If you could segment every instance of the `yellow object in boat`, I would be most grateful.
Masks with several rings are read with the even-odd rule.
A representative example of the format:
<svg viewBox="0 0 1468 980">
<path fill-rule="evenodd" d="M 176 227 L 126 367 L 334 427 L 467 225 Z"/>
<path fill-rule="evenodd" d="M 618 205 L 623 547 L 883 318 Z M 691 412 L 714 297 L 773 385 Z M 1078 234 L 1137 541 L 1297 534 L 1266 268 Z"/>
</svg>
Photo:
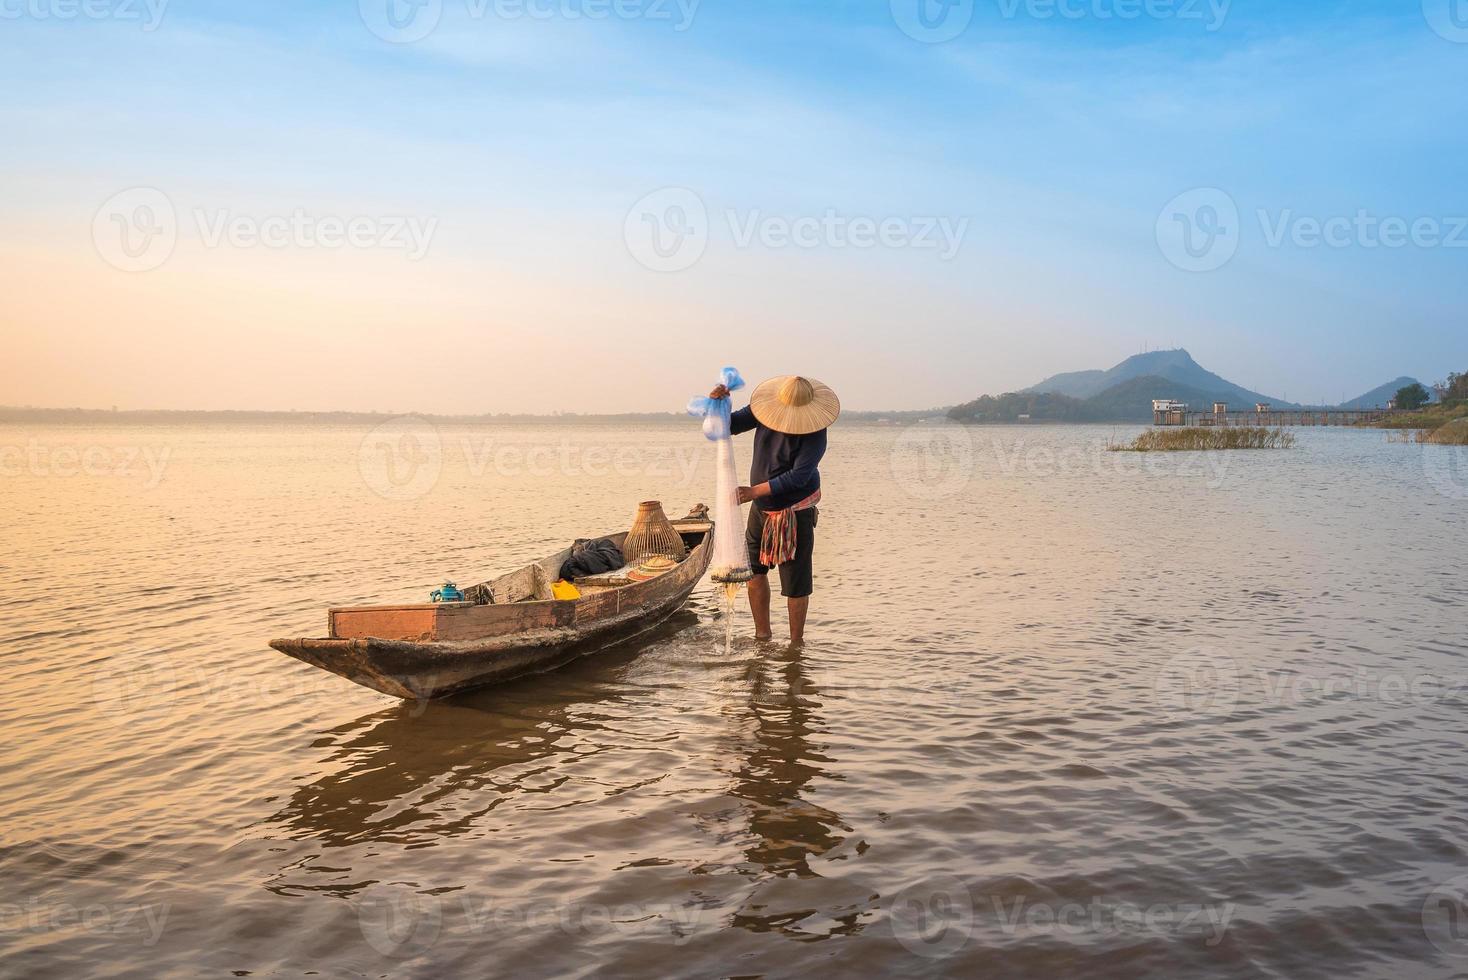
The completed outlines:
<svg viewBox="0 0 1468 980">
<path fill-rule="evenodd" d="M 573 583 L 563 579 L 555 581 L 552 585 L 552 589 L 553 597 L 558 600 L 571 600 L 578 599 L 582 596 L 579 590 Z"/>
</svg>

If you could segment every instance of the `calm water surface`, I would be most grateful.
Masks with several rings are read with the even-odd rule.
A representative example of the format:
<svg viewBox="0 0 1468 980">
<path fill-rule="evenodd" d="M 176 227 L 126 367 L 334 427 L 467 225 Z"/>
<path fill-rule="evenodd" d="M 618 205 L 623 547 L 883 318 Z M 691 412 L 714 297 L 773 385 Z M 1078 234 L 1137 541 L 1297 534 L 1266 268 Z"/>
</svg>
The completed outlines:
<svg viewBox="0 0 1468 980">
<path fill-rule="evenodd" d="M 8 975 L 776 975 L 894 972 L 918 976 L 1447 976 L 1468 965 L 1468 582 L 1468 461 L 1458 449 L 1388 443 L 1381 432 L 1306 430 L 1292 452 L 1169 457 L 1102 454 L 1117 428 L 901 429 L 844 424 L 833 431 L 817 550 L 818 581 L 805 649 L 755 643 L 745 608 L 726 653 L 722 601 L 709 585 L 649 640 L 542 677 L 428 706 L 406 706 L 268 650 L 271 636 L 322 634 L 328 604 L 421 600 L 447 577 L 466 585 L 588 535 L 627 526 L 638 500 L 658 496 L 672 513 L 712 496 L 713 458 L 692 425 L 401 425 L 383 430 L 322 425 L 0 426 L 0 743 L 0 973 Z"/>
</svg>

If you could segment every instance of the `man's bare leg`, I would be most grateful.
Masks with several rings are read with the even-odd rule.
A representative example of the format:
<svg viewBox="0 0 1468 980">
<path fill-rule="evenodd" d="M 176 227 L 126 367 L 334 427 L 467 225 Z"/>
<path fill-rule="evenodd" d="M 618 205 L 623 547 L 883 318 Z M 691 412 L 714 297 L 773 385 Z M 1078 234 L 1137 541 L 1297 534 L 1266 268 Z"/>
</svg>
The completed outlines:
<svg viewBox="0 0 1468 980">
<path fill-rule="evenodd" d="M 747 590 L 750 609 L 756 625 L 756 639 L 767 640 L 771 638 L 770 609 L 771 593 L 767 575 L 756 575 L 748 581 Z"/>
<path fill-rule="evenodd" d="M 803 643 L 803 636 L 809 601 L 809 596 L 787 598 L 791 642 L 796 644 Z M 768 592 L 765 604 L 768 608 Z"/>
</svg>

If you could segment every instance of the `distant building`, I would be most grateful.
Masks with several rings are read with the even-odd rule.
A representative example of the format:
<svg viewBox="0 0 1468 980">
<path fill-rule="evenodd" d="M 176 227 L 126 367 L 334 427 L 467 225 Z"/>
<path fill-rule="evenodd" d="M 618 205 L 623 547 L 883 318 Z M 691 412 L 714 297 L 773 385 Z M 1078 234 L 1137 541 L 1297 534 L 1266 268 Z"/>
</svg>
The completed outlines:
<svg viewBox="0 0 1468 980">
<path fill-rule="evenodd" d="M 1186 425 L 1187 403 L 1171 399 L 1153 399 L 1154 425 Z"/>
<path fill-rule="evenodd" d="M 1213 404 L 1213 415 L 1223 415 L 1227 414 L 1227 402 L 1215 401 Z"/>
<path fill-rule="evenodd" d="M 1261 402 L 1256 404 L 1255 409 L 1257 414 L 1264 414 L 1269 413 L 1272 409 L 1272 404 Z"/>
</svg>

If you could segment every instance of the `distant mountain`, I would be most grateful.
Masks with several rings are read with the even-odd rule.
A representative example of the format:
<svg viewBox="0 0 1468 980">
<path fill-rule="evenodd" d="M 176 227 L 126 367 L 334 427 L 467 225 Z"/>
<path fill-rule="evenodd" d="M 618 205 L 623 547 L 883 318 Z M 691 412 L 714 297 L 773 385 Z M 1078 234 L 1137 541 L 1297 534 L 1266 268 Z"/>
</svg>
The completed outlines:
<svg viewBox="0 0 1468 980">
<path fill-rule="evenodd" d="M 1016 421 L 1023 415 L 1029 421 L 1149 422 L 1152 418 L 1153 399 L 1169 399 L 1184 402 L 1201 412 L 1216 402 L 1227 402 L 1234 411 L 1250 411 L 1256 403 L 1265 402 L 1280 410 L 1297 410 L 1305 406 L 1264 395 L 1229 381 L 1197 364 L 1185 349 L 1136 354 L 1108 370 L 1090 370 L 1057 374 L 1022 392 L 983 397 L 950 410 L 949 417 L 962 422 L 993 422 Z M 1404 376 L 1342 404 L 1340 408 L 1351 409 L 1384 407 L 1397 390 L 1416 381 Z"/>
<path fill-rule="evenodd" d="M 1420 383 L 1414 378 L 1402 376 L 1348 401 L 1341 403 L 1340 408 L 1349 410 L 1360 409 L 1385 408 L 1389 402 L 1401 388 L 1414 384 Z M 1436 401 L 1436 393 L 1428 386 L 1424 385 L 1433 395 L 1433 400 Z"/>
<path fill-rule="evenodd" d="M 1084 399 L 1098 393 L 1108 387 L 1106 380 L 1109 372 L 1097 369 L 1056 374 L 1033 386 L 1021 390 L 1020 394 L 1039 393 L 1061 394 L 1073 398 Z"/>
<path fill-rule="evenodd" d="M 1085 371 L 1056 375 L 1041 382 L 1026 391 L 1058 393 L 1081 399 L 1090 399 L 1122 383 L 1142 378 L 1160 378 L 1193 389 L 1195 399 L 1201 394 L 1208 401 L 1218 400 L 1229 402 L 1241 407 L 1263 401 L 1282 409 L 1295 408 L 1299 406 L 1239 386 L 1205 369 L 1196 362 L 1185 349 L 1157 351 L 1132 356 L 1106 371 Z M 1164 393 L 1154 397 L 1170 397 Z"/>
</svg>

